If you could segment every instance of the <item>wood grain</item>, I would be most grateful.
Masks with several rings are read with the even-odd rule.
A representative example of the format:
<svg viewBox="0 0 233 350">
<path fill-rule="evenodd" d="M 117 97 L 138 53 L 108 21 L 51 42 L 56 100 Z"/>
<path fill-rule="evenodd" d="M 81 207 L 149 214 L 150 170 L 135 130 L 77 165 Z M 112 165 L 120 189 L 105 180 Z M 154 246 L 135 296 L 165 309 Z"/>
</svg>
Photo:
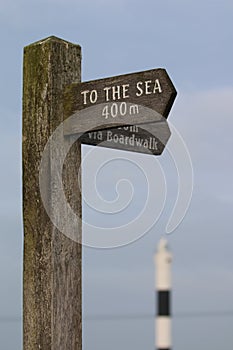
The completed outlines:
<svg viewBox="0 0 233 350">
<path fill-rule="evenodd" d="M 63 120 L 63 104 L 62 97 L 65 86 L 81 81 L 81 50 L 79 46 L 54 37 L 50 37 L 26 47 L 24 51 L 23 98 L 23 206 L 24 240 L 23 296 L 23 336 L 24 350 L 82 350 L 82 325 L 81 264 L 82 252 L 81 245 L 69 239 L 54 227 L 43 206 L 40 195 L 39 180 L 39 170 L 42 153 L 50 135 Z M 70 152 L 64 165 L 63 182 L 67 198 L 80 217 L 81 215 L 81 195 L 77 182 L 77 171 L 81 162 L 81 144 L 76 144 Z M 48 183 L 48 199 L 54 189 L 51 185 L 52 170 L 47 173 Z M 51 203 L 51 210 L 56 211 L 55 203 Z M 81 226 L 78 230 L 81 236 Z"/>
</svg>

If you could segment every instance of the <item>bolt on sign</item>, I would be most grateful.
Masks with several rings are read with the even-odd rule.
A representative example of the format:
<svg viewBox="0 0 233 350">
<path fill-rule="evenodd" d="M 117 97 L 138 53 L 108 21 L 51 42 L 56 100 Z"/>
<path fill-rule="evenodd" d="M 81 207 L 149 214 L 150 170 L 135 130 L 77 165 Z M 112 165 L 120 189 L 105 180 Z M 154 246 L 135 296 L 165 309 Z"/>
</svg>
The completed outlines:
<svg viewBox="0 0 233 350">
<path fill-rule="evenodd" d="M 80 83 L 75 83 L 68 86 L 65 91 L 64 96 L 64 135 L 80 134 L 81 143 L 138 152 L 159 155 L 162 153 L 171 133 L 167 122 L 166 121 L 171 108 L 177 93 L 166 71 L 160 68 L 142 72 L 117 76 L 103 79 Z"/>
</svg>

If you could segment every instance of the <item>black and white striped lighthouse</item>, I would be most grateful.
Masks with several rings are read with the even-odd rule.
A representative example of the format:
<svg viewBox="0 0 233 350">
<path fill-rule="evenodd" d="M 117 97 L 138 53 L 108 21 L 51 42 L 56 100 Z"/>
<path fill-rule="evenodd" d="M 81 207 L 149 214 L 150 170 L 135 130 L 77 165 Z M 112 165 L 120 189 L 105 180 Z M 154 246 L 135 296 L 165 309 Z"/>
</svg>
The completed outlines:
<svg viewBox="0 0 233 350">
<path fill-rule="evenodd" d="M 172 255 L 168 248 L 167 240 L 165 238 L 161 238 L 158 245 L 158 248 L 155 254 L 155 286 L 157 307 L 157 311 L 155 323 L 155 346 L 156 350 L 171 350 L 171 269 Z"/>
</svg>

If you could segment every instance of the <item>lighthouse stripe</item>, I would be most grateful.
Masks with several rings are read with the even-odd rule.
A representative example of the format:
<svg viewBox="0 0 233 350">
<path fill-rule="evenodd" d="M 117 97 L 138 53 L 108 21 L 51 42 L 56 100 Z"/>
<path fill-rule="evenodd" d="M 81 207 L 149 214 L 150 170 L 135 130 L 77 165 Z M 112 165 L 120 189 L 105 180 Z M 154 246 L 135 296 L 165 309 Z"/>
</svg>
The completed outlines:
<svg viewBox="0 0 233 350">
<path fill-rule="evenodd" d="M 161 317 L 157 317 L 156 322 L 156 327 L 155 331 L 156 335 L 156 343 L 155 345 L 157 350 L 163 349 L 163 350 L 167 349 L 171 349 L 171 320 L 169 317 L 163 316 L 159 316 Z"/>
<path fill-rule="evenodd" d="M 154 261 L 155 261 L 156 274 L 155 275 L 155 289 L 156 293 L 155 298 L 156 303 L 155 326 L 155 350 L 172 350 L 171 329 L 171 291 L 172 287 L 171 280 L 171 271 L 172 255 L 168 248 L 166 239 L 162 238 L 159 242 Z"/>
<path fill-rule="evenodd" d="M 158 291 L 157 294 L 157 315 L 160 316 L 170 316 L 170 291 Z"/>
</svg>

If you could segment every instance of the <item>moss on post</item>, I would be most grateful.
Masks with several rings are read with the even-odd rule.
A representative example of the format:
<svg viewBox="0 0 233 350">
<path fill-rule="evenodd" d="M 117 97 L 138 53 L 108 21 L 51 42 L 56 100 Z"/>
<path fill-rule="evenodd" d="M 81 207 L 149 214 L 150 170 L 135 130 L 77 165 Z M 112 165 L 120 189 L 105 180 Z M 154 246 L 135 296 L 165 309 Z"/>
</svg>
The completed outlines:
<svg viewBox="0 0 233 350">
<path fill-rule="evenodd" d="M 79 82 L 81 78 L 81 47 L 55 37 L 50 37 L 28 46 L 24 49 L 23 100 L 23 209 L 24 231 L 24 265 L 23 288 L 24 336 L 24 350 L 34 350 L 38 349 L 47 350 L 81 350 L 82 344 L 81 318 L 82 314 L 81 281 L 81 245 L 70 240 L 56 229 L 51 222 L 43 206 L 40 195 L 39 182 L 39 170 L 42 153 L 50 135 L 63 120 L 63 92 L 66 85 L 75 82 Z M 81 196 L 75 175 L 81 161 L 81 152 L 80 145 L 76 145 L 72 150 L 65 165 L 64 186 L 68 199 L 81 217 Z M 76 191 L 77 197 L 71 196 L 71 188 Z M 48 179 L 52 175 L 48 173 Z"/>
</svg>

